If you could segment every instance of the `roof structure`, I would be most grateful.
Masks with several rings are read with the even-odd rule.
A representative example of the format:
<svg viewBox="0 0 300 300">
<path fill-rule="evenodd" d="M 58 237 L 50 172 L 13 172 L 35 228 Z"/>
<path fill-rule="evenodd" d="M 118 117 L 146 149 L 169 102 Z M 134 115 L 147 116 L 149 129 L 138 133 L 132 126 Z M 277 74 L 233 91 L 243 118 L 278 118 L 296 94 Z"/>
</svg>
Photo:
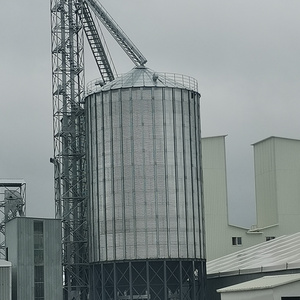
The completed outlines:
<svg viewBox="0 0 300 300">
<path fill-rule="evenodd" d="M 24 179 L 0 179 L 0 187 L 19 187 L 25 184 L 25 183 Z"/>
<path fill-rule="evenodd" d="M 124 74 L 117 77 L 112 81 L 104 85 L 103 81 L 98 79 L 92 81 L 88 83 L 87 88 L 87 93 L 89 94 L 100 91 L 104 91 L 123 88 L 140 87 L 172 87 L 183 89 L 187 89 L 192 90 L 198 92 L 198 85 L 197 80 L 193 78 L 188 76 L 178 74 L 166 73 L 159 73 L 152 70 L 143 66 L 139 66 L 134 68 L 130 71 Z"/>
<path fill-rule="evenodd" d="M 207 263 L 207 272 L 209 277 L 222 276 L 229 276 L 233 275 L 275 271 L 300 268 L 300 232 L 290 235 L 285 235 L 274 239 L 242 250 L 211 261 Z"/>
<path fill-rule="evenodd" d="M 4 260 L 0 260 L 0 268 L 3 267 L 11 267 L 12 266 L 11 262 Z"/>
<path fill-rule="evenodd" d="M 288 275 L 266 276 L 253 280 L 234 285 L 220 289 L 216 290 L 220 293 L 229 292 L 234 292 L 249 291 L 254 290 L 271 289 L 284 285 L 298 281 L 300 281 L 300 274 L 288 274 Z"/>
<path fill-rule="evenodd" d="M 288 140 L 293 141 L 297 141 L 298 143 L 299 139 L 290 138 L 284 137 L 275 136 L 271 136 L 269 137 L 268 137 L 252 144 L 253 147 L 255 145 L 261 143 L 267 140 L 275 138 L 276 139 Z"/>
</svg>

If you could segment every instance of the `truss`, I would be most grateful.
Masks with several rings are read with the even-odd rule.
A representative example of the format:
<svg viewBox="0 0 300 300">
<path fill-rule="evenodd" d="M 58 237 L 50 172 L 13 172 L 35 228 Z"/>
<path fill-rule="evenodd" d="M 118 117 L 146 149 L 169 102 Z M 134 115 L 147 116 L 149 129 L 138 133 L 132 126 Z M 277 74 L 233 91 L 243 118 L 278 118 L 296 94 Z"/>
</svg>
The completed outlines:
<svg viewBox="0 0 300 300">
<path fill-rule="evenodd" d="M 100 3 L 95 0 L 85 0 L 91 8 L 95 14 L 103 24 L 112 36 L 136 66 L 138 66 L 146 64 L 147 60 L 144 56 L 133 43 L 121 28 L 116 22 L 109 14 Z"/>
<path fill-rule="evenodd" d="M 97 31 L 92 13 L 100 20 L 133 62 L 137 65 L 142 65 L 146 63 L 146 59 L 130 40 L 118 25 L 99 3 L 94 0 L 50 0 L 51 6 L 51 31 L 53 122 L 54 144 L 54 157 L 50 160 L 54 165 L 55 205 L 56 209 L 56 218 L 62 219 L 62 245 L 64 280 L 64 299 L 71 300 L 85 300 L 89 298 L 88 255 L 87 197 L 85 144 L 85 119 L 83 99 L 84 95 L 84 56 L 83 31 L 85 33 L 93 54 L 104 84 L 114 79 L 114 75 L 109 62 L 100 36 Z"/>
<path fill-rule="evenodd" d="M 96 27 L 95 23 L 88 5 L 86 2 L 83 2 L 82 9 L 80 16 L 87 39 L 91 48 L 97 65 L 104 84 L 110 81 L 114 80 L 114 75 L 112 70 L 108 59 L 102 42 Z"/>
<path fill-rule="evenodd" d="M 54 136 L 54 157 L 51 161 L 54 163 L 56 216 L 62 220 L 63 239 L 62 241 L 65 299 L 87 299 L 88 289 L 87 223 L 86 177 L 85 162 L 85 125 L 83 101 L 84 88 L 83 55 L 83 35 L 82 25 L 77 12 L 81 5 L 78 1 L 70 0 L 51 0 L 52 41 L 52 77 Z"/>
<path fill-rule="evenodd" d="M 196 299 L 205 300 L 205 260 L 147 260 L 145 261 L 129 261 L 93 264 L 90 269 L 91 287 L 91 299 L 104 299 L 127 300 L 135 299 L 156 300 L 164 299 L 169 300 L 192 300 Z"/>
<path fill-rule="evenodd" d="M 25 216 L 26 192 L 26 183 L 22 180 L 1 180 L 0 183 L 0 259 L 7 259 L 6 255 L 5 234 L 5 226 L 6 222 L 18 216 Z"/>
</svg>

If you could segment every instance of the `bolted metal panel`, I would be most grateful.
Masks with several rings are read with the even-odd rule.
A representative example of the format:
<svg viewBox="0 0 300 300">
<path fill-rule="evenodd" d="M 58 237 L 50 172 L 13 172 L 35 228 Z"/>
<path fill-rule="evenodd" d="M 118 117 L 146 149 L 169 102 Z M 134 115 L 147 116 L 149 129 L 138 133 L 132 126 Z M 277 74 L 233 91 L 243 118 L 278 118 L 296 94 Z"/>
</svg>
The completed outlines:
<svg viewBox="0 0 300 300">
<path fill-rule="evenodd" d="M 90 262 L 139 259 L 178 258 L 204 258 L 204 240 L 201 179 L 202 180 L 200 141 L 199 93 L 187 88 L 178 88 L 175 83 L 165 86 L 140 87 L 134 82 L 132 86 L 118 89 L 106 89 L 90 95 L 86 99 L 88 143 L 87 152 L 90 198 Z M 137 72 L 140 77 L 143 69 L 139 68 Z"/>
</svg>

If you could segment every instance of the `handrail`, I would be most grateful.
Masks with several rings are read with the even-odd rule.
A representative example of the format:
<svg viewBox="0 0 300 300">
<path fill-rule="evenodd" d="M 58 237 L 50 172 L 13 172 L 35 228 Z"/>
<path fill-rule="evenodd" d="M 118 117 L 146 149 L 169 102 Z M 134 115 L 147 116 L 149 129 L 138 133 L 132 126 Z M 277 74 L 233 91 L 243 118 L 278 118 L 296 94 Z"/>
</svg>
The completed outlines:
<svg viewBox="0 0 300 300">
<path fill-rule="evenodd" d="M 152 74 L 156 76 L 156 81 L 162 84 L 167 87 L 172 87 L 176 86 L 180 88 L 183 88 L 198 92 L 198 83 L 196 79 L 192 77 L 185 75 L 173 73 L 166 73 L 156 72 Z M 130 80 L 131 73 L 120 75 L 115 78 L 115 82 L 119 82 L 122 87 L 145 86 L 155 86 L 155 81 L 150 81 L 148 74 L 144 74 L 137 79 L 132 72 L 132 80 Z M 101 78 L 97 78 L 89 82 L 86 87 L 86 95 L 100 91 L 105 85 Z"/>
</svg>

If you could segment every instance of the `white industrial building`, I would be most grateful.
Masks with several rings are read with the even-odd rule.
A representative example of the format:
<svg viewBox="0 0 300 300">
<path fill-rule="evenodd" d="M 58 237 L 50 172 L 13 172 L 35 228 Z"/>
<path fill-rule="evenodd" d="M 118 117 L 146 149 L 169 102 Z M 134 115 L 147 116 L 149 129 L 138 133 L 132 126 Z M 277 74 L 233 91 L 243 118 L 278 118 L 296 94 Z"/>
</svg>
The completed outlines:
<svg viewBox="0 0 300 300">
<path fill-rule="evenodd" d="M 228 217 L 226 160 L 225 143 L 225 136 L 218 136 L 216 137 L 202 138 L 202 148 L 204 183 L 205 218 L 206 230 L 206 243 L 207 257 L 208 261 L 271 239 L 287 234 L 291 234 L 300 231 L 300 203 L 299 199 L 300 191 L 300 140 L 275 137 L 271 137 L 253 144 L 254 154 L 255 188 L 256 201 L 257 223 L 250 228 L 243 228 L 229 224 Z"/>
<path fill-rule="evenodd" d="M 294 234 L 282 236 L 272 240 L 264 242 L 211 261 L 207 263 L 207 292 L 210 300 L 221 300 L 221 295 L 216 291 L 223 291 L 222 300 L 227 299 L 228 294 L 233 297 L 229 299 L 267 299 L 282 299 L 280 298 L 249 298 L 250 290 L 253 291 L 254 286 L 249 281 L 267 276 L 289 275 L 296 274 L 300 277 L 300 232 Z M 245 297 L 237 298 L 238 292 L 240 288 L 244 289 Z M 282 296 L 297 296 L 300 300 L 300 292 L 298 289 L 293 295 L 289 294 L 282 294 Z M 235 285 L 244 283 L 241 287 Z M 254 291 L 252 297 L 257 296 Z M 300 286 L 298 281 L 298 286 Z"/>
<path fill-rule="evenodd" d="M 221 300 L 253 300 L 257 299 L 264 300 L 300 300 L 300 274 L 290 274 L 288 275 L 266 276 L 264 277 L 228 287 L 218 290 L 219 293 L 221 293 Z"/>
</svg>

